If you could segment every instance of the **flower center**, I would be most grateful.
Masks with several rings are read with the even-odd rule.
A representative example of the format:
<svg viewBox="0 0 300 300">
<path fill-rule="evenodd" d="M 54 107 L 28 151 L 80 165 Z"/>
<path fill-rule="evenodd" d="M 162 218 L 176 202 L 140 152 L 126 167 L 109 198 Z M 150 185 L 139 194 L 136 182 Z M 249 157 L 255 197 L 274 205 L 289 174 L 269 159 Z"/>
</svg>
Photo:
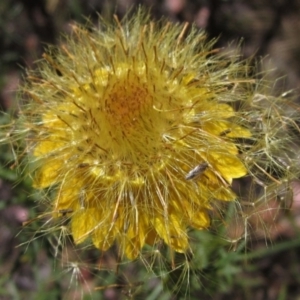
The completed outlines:
<svg viewBox="0 0 300 300">
<path fill-rule="evenodd" d="M 130 74 L 130 69 L 128 72 L 128 77 L 120 80 L 111 86 L 105 99 L 105 106 L 106 118 L 107 120 L 115 131 L 121 131 L 123 136 L 129 138 L 131 134 L 139 130 L 140 123 L 144 113 L 150 112 L 151 108 L 151 94 L 147 88 L 141 83 L 139 78 L 132 74 Z"/>
<path fill-rule="evenodd" d="M 157 157 L 157 153 L 163 145 L 163 134 L 169 126 L 169 116 L 160 103 L 166 100 L 160 96 L 163 89 L 166 94 L 166 89 L 161 87 L 161 83 L 156 80 L 154 75 L 149 74 L 145 66 L 138 63 L 134 66 L 127 64 L 121 64 L 107 75 L 107 80 L 102 82 L 98 87 L 100 98 L 98 98 L 99 108 L 93 114 L 100 130 L 99 135 L 101 142 L 101 147 L 109 150 L 116 160 L 127 161 L 145 165 L 151 161 L 153 157 Z"/>
</svg>

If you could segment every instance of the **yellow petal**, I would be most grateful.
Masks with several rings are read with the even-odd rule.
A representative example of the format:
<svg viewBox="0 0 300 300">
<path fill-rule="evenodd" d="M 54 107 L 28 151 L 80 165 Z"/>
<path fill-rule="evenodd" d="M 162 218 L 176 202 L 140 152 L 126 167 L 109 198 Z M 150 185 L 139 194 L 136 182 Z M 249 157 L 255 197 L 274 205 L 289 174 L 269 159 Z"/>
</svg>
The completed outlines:
<svg viewBox="0 0 300 300">
<path fill-rule="evenodd" d="M 186 223 L 194 228 L 198 229 L 202 229 L 207 228 L 210 224 L 210 219 L 207 213 L 207 209 L 206 208 L 202 208 L 198 205 L 194 204 L 193 207 L 190 202 L 186 200 L 182 200 L 182 208 L 183 206 L 182 213 L 185 215 Z"/>
<path fill-rule="evenodd" d="M 228 121 L 223 121 L 211 120 L 209 121 L 203 122 L 202 121 L 201 126 L 203 130 L 208 132 L 217 136 L 221 136 L 223 133 L 226 137 L 237 138 L 247 138 L 251 137 L 251 132 L 247 129 Z"/>
<path fill-rule="evenodd" d="M 223 178 L 230 184 L 232 183 L 232 179 L 235 178 L 239 178 L 247 174 L 247 170 L 243 163 L 241 162 L 239 158 L 230 154 L 222 153 L 209 153 L 208 158 L 209 163 L 213 166 L 214 169 L 218 171 Z"/>
<path fill-rule="evenodd" d="M 123 233 L 125 225 L 124 222 L 125 218 L 124 209 L 123 207 L 119 207 L 116 213 L 113 206 L 106 208 L 108 209 L 102 208 L 96 205 L 93 211 L 97 211 L 98 217 L 98 221 L 96 225 L 95 224 L 95 229 L 92 235 L 92 239 L 94 246 L 103 251 L 108 250 L 114 242 L 117 237 L 121 237 Z M 123 247 L 123 245 L 120 246 Z"/>
<path fill-rule="evenodd" d="M 45 163 L 37 173 L 34 178 L 33 187 L 38 189 L 42 189 L 50 186 L 55 184 L 60 181 L 59 176 L 63 164 L 61 160 L 53 160 L 47 162 L 49 163 Z"/>
<path fill-rule="evenodd" d="M 227 137 L 236 138 L 248 138 L 252 136 L 251 132 L 247 129 L 238 125 L 234 124 L 232 124 L 229 126 L 230 132 L 226 134 Z"/>
<path fill-rule="evenodd" d="M 236 199 L 236 195 L 235 194 L 231 189 L 229 185 L 221 179 L 217 177 L 215 173 L 213 173 L 213 171 L 208 170 L 200 181 L 198 182 L 200 191 L 203 191 L 205 197 L 209 199 L 216 199 L 226 201 L 231 201 Z"/>
<path fill-rule="evenodd" d="M 60 188 L 57 193 L 55 201 L 53 207 L 54 211 L 64 210 L 69 209 L 75 211 L 81 208 L 80 198 L 80 194 L 81 192 L 79 188 L 81 182 L 77 180 L 73 179 L 66 179 L 64 184 L 63 182 L 60 187 Z"/>
<path fill-rule="evenodd" d="M 116 230 L 114 230 L 113 231 L 108 224 L 104 224 L 104 225 L 95 229 L 92 236 L 92 240 L 95 247 L 103 251 L 106 251 L 111 247 L 115 240 L 116 234 Z M 99 222 L 101 222 L 100 219 Z M 109 231 L 110 229 L 111 229 L 111 231 Z"/>
<path fill-rule="evenodd" d="M 51 154 L 54 151 L 58 149 L 63 146 L 63 143 L 56 140 L 56 141 L 45 140 L 37 145 L 34 150 L 33 155 L 37 157 L 40 157 Z"/>
<path fill-rule="evenodd" d="M 185 231 L 186 229 L 185 227 L 173 213 L 171 216 L 170 214 L 166 220 L 164 220 L 161 216 L 157 216 L 152 220 L 151 221 L 154 227 L 158 234 L 165 242 L 167 244 L 173 249 L 178 252 L 182 253 L 186 251 L 188 247 L 188 241 L 187 236 Z"/>
<path fill-rule="evenodd" d="M 218 136 L 230 129 L 230 123 L 229 123 L 225 121 L 219 121 L 213 120 L 209 121 L 200 123 L 203 130 L 212 134 Z"/>
<path fill-rule="evenodd" d="M 190 226 L 199 230 L 205 229 L 205 228 L 209 227 L 210 223 L 210 219 L 208 214 L 206 210 L 202 209 L 196 209 L 193 213 L 191 218 L 190 221 Z"/>
<path fill-rule="evenodd" d="M 134 259 L 138 256 L 140 252 L 142 247 L 144 246 L 149 227 L 147 219 L 147 217 L 142 214 L 138 214 L 138 216 L 135 216 L 135 212 L 133 212 L 131 216 L 127 216 L 126 220 L 132 220 L 133 223 L 130 223 L 126 229 L 126 230 L 121 238 L 119 243 L 120 243 L 126 256 L 130 259 Z M 136 221 L 137 219 L 138 223 L 136 225 Z"/>
<path fill-rule="evenodd" d="M 77 211 L 73 216 L 71 220 L 71 230 L 74 241 L 76 244 L 81 243 L 94 233 L 95 230 L 100 226 L 101 226 L 102 216 L 100 210 L 95 209 L 91 208 L 92 209 L 86 209 Z"/>
</svg>

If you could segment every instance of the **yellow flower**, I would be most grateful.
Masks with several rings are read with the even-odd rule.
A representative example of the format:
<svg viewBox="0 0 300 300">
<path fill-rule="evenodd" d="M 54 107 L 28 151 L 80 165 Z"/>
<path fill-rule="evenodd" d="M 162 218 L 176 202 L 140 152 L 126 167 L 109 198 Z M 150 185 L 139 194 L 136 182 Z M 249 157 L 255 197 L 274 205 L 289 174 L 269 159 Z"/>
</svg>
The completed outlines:
<svg viewBox="0 0 300 300">
<path fill-rule="evenodd" d="M 189 249 L 188 228 L 202 230 L 210 225 L 209 211 L 214 200 L 232 201 L 237 198 L 231 188 L 232 180 L 247 175 L 247 170 L 241 159 L 237 142 L 238 138 L 251 138 L 251 133 L 244 114 L 236 103 L 244 99 L 237 86 L 240 79 L 241 65 L 220 55 L 214 55 L 212 49 L 213 43 L 206 43 L 204 34 L 196 29 L 164 22 L 150 22 L 146 13 L 138 12 L 134 17 L 121 23 L 116 19 L 115 24 L 101 23 L 102 28 L 91 31 L 83 28 L 75 27 L 73 36 L 57 50 L 44 55 L 44 61 L 40 65 L 39 75 L 31 74 L 24 90 L 32 100 L 23 108 L 24 125 L 30 133 L 27 139 L 34 166 L 34 186 L 38 189 L 52 188 L 53 194 L 52 214 L 57 218 L 67 213 L 70 218 L 70 230 L 75 242 L 80 243 L 89 238 L 96 247 L 104 251 L 108 249 L 116 242 L 122 254 L 131 259 L 137 258 L 145 244 L 154 245 L 162 240 L 174 251 L 183 253 Z"/>
</svg>

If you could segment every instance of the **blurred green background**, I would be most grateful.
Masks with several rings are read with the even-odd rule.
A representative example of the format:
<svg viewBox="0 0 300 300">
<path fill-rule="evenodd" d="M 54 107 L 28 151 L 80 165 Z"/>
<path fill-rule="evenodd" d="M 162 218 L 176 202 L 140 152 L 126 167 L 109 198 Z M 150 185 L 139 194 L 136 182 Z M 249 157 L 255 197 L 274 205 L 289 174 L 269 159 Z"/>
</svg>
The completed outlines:
<svg viewBox="0 0 300 300">
<path fill-rule="evenodd" d="M 235 243 L 234 238 L 229 242 L 219 238 L 219 232 L 209 232 L 193 233 L 199 242 L 196 256 L 201 259 L 188 261 L 177 256 L 179 268 L 170 272 L 170 260 L 155 256 L 156 266 L 152 272 L 146 269 L 141 262 L 121 265 L 117 271 L 114 267 L 118 259 L 113 253 L 101 254 L 95 249 L 74 249 L 71 241 L 66 241 L 65 250 L 61 251 L 60 244 L 62 231 L 49 233 L 39 218 L 23 228 L 22 223 L 38 216 L 43 210 L 39 201 L 41 197 L 30 189 L 30 180 L 21 180 L 13 164 L 14 156 L 9 145 L 1 146 L 0 161 L 0 300 L 21 299 L 148 299 L 254 299 L 258 300 L 287 299 L 300 299 L 300 214 L 299 181 L 292 182 L 294 197 L 290 210 L 280 210 L 276 217 L 267 213 L 257 216 L 256 222 L 263 226 L 267 236 L 256 227 L 252 239 L 246 242 Z M 142 1 L 130 0 L 109 1 L 93 0 L 11 0 L 0 2 L 0 107 L 5 112 L 18 109 L 17 90 L 28 68 L 34 68 L 34 62 L 40 58 L 47 44 L 59 44 L 61 33 L 68 35 L 74 22 L 85 23 L 87 17 L 96 24 L 99 13 L 108 19 L 115 13 L 121 18 L 128 10 L 141 4 L 149 8 L 154 19 L 159 19 L 164 16 L 175 22 L 188 21 L 205 30 L 210 38 L 218 38 L 217 47 L 233 47 L 242 42 L 242 55 L 246 58 L 263 58 L 263 68 L 274 70 L 272 79 L 280 88 L 283 84 L 287 90 L 300 88 L 300 0 L 255 0 L 251 1 L 241 0 L 146 0 Z M 0 124 L 9 122 L 7 115 L 1 115 Z M 238 227 L 244 225 L 237 222 L 233 231 L 239 231 Z M 189 264 L 190 275 L 185 264 Z"/>
</svg>

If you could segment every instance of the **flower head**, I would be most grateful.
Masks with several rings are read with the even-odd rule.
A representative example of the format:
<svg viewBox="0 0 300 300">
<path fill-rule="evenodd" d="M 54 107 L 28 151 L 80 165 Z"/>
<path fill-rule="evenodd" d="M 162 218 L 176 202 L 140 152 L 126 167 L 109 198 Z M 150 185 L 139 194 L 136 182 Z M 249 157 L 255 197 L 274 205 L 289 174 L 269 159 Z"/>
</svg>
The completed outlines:
<svg viewBox="0 0 300 300">
<path fill-rule="evenodd" d="M 253 93 L 250 87 L 253 81 L 245 77 L 243 65 L 237 62 L 237 57 L 228 58 L 211 50 L 214 42 L 206 42 L 204 33 L 185 25 L 174 25 L 165 21 L 150 22 L 146 13 L 138 12 L 134 17 L 109 24 L 101 22 L 102 29 L 89 30 L 75 25 L 73 36 L 55 51 L 50 49 L 39 66 L 39 75 L 31 72 L 24 90 L 31 100 L 22 109 L 24 130 L 29 133 L 27 137 L 29 161 L 31 162 L 35 189 L 51 189 L 51 210 L 55 219 L 67 214 L 70 218 L 70 231 L 76 244 L 90 239 L 96 247 L 104 251 L 108 249 L 116 242 L 125 256 L 132 259 L 138 256 L 145 244 L 153 245 L 162 240 L 175 252 L 185 252 L 189 247 L 188 228 L 202 230 L 210 225 L 209 212 L 214 201 L 232 201 L 237 198 L 231 187 L 233 179 L 245 176 L 248 172 L 244 154 L 247 148 L 255 144 L 258 133 L 244 103 Z M 254 140 L 247 147 L 242 144 L 247 139 Z"/>
</svg>

